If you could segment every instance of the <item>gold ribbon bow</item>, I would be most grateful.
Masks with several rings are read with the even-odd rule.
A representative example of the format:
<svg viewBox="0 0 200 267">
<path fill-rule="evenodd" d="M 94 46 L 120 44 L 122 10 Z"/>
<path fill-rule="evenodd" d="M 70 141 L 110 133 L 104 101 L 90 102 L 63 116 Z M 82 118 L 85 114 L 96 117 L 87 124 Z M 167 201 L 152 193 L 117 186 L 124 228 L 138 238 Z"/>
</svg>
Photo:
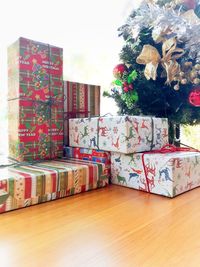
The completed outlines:
<svg viewBox="0 0 200 267">
<path fill-rule="evenodd" d="M 147 65 L 145 67 L 144 74 L 147 80 L 151 79 L 156 80 L 157 74 L 157 69 L 159 64 L 161 64 L 164 70 L 164 71 L 161 76 L 165 76 L 167 77 L 166 84 L 170 85 L 171 83 L 178 74 L 180 71 L 180 66 L 178 62 L 176 60 L 181 57 L 184 53 L 184 50 L 180 48 L 177 48 L 177 43 L 176 38 L 171 38 L 169 39 L 164 41 L 162 47 L 162 59 L 157 49 L 154 47 L 150 45 L 144 45 L 142 50 L 139 56 L 137 57 L 136 62 L 139 64 Z"/>
</svg>

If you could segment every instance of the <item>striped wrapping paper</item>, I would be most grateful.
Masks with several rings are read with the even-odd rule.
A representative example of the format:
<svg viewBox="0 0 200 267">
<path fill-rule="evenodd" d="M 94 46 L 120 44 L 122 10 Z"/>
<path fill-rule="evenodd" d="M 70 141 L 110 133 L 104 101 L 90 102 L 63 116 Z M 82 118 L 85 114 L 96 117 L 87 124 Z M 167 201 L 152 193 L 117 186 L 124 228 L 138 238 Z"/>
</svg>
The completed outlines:
<svg viewBox="0 0 200 267">
<path fill-rule="evenodd" d="M 108 184 L 108 178 L 105 171 L 105 166 L 103 163 L 91 162 L 82 160 L 68 159 L 70 160 L 63 159 L 61 160 L 44 161 L 33 165 L 24 165 L 6 168 L 0 170 L 0 213 L 29 206 L 72 195 L 105 186 Z"/>
<path fill-rule="evenodd" d="M 65 97 L 64 108 L 65 115 L 64 130 L 64 141 L 65 145 L 68 145 L 68 133 L 69 129 L 68 120 L 70 118 L 80 118 L 98 116 L 100 115 L 100 86 L 96 85 L 92 85 L 74 82 L 66 81 L 64 81 L 64 93 Z"/>
</svg>

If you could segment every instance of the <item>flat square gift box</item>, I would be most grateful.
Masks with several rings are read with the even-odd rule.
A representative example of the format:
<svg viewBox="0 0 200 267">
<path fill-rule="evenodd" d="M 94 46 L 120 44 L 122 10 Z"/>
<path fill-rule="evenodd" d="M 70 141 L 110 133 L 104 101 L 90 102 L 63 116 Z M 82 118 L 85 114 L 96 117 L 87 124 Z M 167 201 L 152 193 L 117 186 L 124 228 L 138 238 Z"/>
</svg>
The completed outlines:
<svg viewBox="0 0 200 267">
<path fill-rule="evenodd" d="M 0 170 L 0 213 L 33 205 L 52 200 L 76 194 L 101 187 L 106 186 L 108 182 L 108 178 L 105 172 L 105 165 L 102 163 L 98 163 L 80 160 L 53 160 L 51 161 L 46 161 L 32 165 L 24 165 L 6 168 Z"/>
<path fill-rule="evenodd" d="M 147 117 L 137 116 L 128 116 L 114 116 L 109 117 L 105 116 L 94 118 L 72 119 L 69 120 L 69 134 L 70 146 L 75 147 L 79 147 L 95 149 L 101 149 L 101 150 L 125 153 L 125 154 L 158 149 L 164 145 L 168 143 L 168 120 L 164 118 Z"/>
<path fill-rule="evenodd" d="M 65 98 L 64 105 L 64 119 L 65 117 L 64 124 L 64 144 L 67 145 L 69 144 L 69 119 L 72 118 L 80 118 L 98 116 L 100 115 L 100 86 L 81 83 L 68 81 L 64 81 L 64 94 Z"/>
<path fill-rule="evenodd" d="M 190 190 L 196 187 L 200 186 L 200 152 L 189 152 L 179 151 L 181 152 L 165 153 L 139 153 L 126 155 L 119 153 L 111 152 L 111 183 L 140 190 L 144 191 L 169 197 L 173 197 Z"/>
<path fill-rule="evenodd" d="M 62 156 L 63 146 L 63 84 L 63 52 L 62 48 L 57 47 L 42 43 L 23 38 L 20 38 L 8 48 L 8 85 L 9 89 L 8 94 L 8 110 L 9 150 L 9 155 L 14 158 L 20 161 L 28 161 L 42 159 L 49 159 Z"/>
<path fill-rule="evenodd" d="M 101 150 L 89 149 L 85 148 L 69 147 L 66 146 L 64 149 L 64 156 L 67 158 L 73 158 L 91 161 L 104 163 L 105 164 L 105 168 L 106 174 L 110 177 L 111 172 L 110 171 L 111 167 L 110 152 L 103 151 Z"/>
</svg>

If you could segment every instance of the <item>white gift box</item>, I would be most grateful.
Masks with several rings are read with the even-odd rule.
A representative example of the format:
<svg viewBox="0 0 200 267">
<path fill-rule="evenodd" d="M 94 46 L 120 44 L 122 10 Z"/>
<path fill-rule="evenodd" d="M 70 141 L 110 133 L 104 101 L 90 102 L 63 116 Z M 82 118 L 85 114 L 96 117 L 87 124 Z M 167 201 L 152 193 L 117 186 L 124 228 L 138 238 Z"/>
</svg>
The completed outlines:
<svg viewBox="0 0 200 267">
<path fill-rule="evenodd" d="M 98 117 L 78 119 L 69 119 L 69 132 L 70 146 L 88 148 L 99 149 L 116 152 L 125 153 L 125 154 L 158 149 L 164 145 L 168 143 L 168 120 L 165 118 L 145 117 L 139 116 L 116 116 L 112 117 L 101 116 L 103 117 Z"/>
<path fill-rule="evenodd" d="M 169 197 L 173 197 L 196 187 L 200 186 L 200 152 L 185 152 L 162 153 L 138 153 L 126 155 L 119 153 L 111 152 L 111 181 L 112 183 L 144 191 Z"/>
</svg>

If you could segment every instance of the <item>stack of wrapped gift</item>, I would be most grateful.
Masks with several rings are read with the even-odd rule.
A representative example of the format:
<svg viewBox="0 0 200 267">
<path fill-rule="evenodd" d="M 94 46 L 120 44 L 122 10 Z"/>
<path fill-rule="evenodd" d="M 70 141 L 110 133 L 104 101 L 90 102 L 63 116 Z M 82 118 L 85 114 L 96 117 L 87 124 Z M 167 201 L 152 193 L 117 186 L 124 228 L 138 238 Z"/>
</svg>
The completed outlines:
<svg viewBox="0 0 200 267">
<path fill-rule="evenodd" d="M 105 165 L 102 163 L 92 162 L 80 160 L 66 160 L 55 160 L 39 162 L 33 165 L 29 164 L 19 164 L 15 166 L 6 168 L 0 170 L 0 213 L 29 206 L 40 203 L 83 192 L 105 186 L 108 182 L 108 178 L 105 169 Z"/>
<path fill-rule="evenodd" d="M 169 146 L 165 147 L 168 143 L 168 121 L 164 118 L 158 118 L 131 116 L 117 116 L 115 117 L 106 117 L 79 119 L 71 119 L 69 126 L 70 145 L 72 146 L 106 150 L 111 152 L 111 182 L 115 184 L 166 196 L 173 197 L 200 185 L 200 153 L 196 151 L 184 149 L 179 149 Z"/>
<path fill-rule="evenodd" d="M 101 150 L 85 148 L 73 147 L 65 147 L 64 150 L 64 155 L 69 159 L 79 159 L 91 161 L 95 162 L 104 163 L 105 165 L 105 171 L 109 178 L 111 174 L 111 167 L 110 152 L 105 151 Z"/>
<path fill-rule="evenodd" d="M 20 161 L 26 161 L 42 159 L 50 159 L 62 156 L 63 150 L 63 52 L 62 48 L 57 47 L 42 43 L 23 38 L 20 38 L 8 48 L 8 85 L 9 93 L 8 97 L 9 137 L 9 155 L 14 158 Z"/>
<path fill-rule="evenodd" d="M 64 155 L 69 159 L 73 159 L 73 158 L 91 161 L 104 163 L 106 167 L 106 172 L 110 178 L 110 153 L 102 150 L 96 149 L 92 149 L 84 147 L 69 146 L 69 118 L 78 118 L 80 119 L 88 117 L 96 117 L 100 115 L 100 86 L 96 85 L 92 85 L 81 83 L 66 81 L 64 81 L 64 95 L 65 99 L 64 104 L 64 145 L 65 143 L 64 150 Z"/>
<path fill-rule="evenodd" d="M 15 43 L 8 48 L 8 77 L 9 95 L 8 100 L 9 112 L 9 156 L 19 162 L 0 171 L 0 212 L 7 211 L 66 196 L 86 191 L 104 186 L 108 184 L 108 173 L 107 166 L 101 161 L 90 162 L 87 160 L 69 159 L 57 160 L 63 156 L 63 130 L 64 108 L 63 73 L 63 53 L 62 49 L 54 46 L 23 38 L 19 38 Z M 100 88 L 88 86 L 82 86 L 75 92 L 68 82 L 69 90 L 67 88 L 67 110 L 71 110 L 70 103 L 78 102 L 77 109 L 84 110 L 84 103 L 86 103 L 89 114 L 99 115 Z M 72 113 L 75 112 L 75 103 L 72 109 Z M 77 92 L 76 102 L 74 96 Z"/>
<path fill-rule="evenodd" d="M 68 134 L 69 130 L 69 119 L 72 118 L 82 118 L 90 116 L 91 117 L 100 115 L 100 86 L 74 82 L 66 81 L 64 81 L 64 99 L 65 97 L 64 106 L 64 144 L 67 145 L 69 144 L 69 138 Z"/>
</svg>

